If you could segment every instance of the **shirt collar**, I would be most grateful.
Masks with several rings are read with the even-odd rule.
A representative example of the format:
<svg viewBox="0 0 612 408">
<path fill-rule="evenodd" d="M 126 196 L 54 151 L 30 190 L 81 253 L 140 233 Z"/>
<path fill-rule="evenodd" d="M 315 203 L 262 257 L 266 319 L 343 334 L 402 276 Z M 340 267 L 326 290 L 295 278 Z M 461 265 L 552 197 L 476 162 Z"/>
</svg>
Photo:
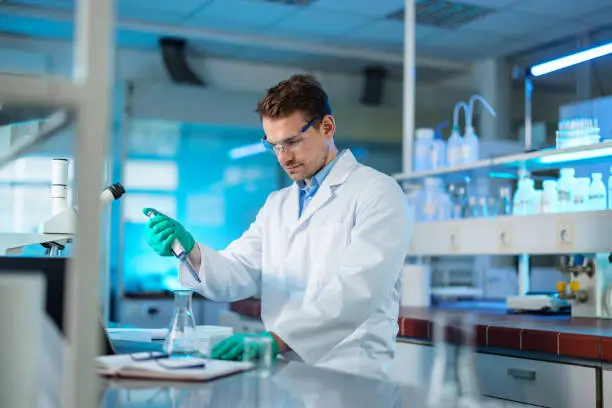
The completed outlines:
<svg viewBox="0 0 612 408">
<path fill-rule="evenodd" d="M 324 180 L 331 171 L 334 165 L 346 150 L 342 150 L 334 159 L 323 168 L 316 173 L 311 179 L 309 185 L 306 184 L 304 180 L 298 180 L 297 183 L 300 189 L 305 192 L 313 191 L 317 189 L 322 184 Z"/>
</svg>

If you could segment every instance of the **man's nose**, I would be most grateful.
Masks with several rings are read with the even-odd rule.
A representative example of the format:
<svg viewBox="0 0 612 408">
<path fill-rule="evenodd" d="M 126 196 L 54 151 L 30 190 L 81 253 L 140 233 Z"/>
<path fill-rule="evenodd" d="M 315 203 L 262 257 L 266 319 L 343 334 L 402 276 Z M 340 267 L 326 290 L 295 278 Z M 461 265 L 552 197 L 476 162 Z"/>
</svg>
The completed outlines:
<svg viewBox="0 0 612 408">
<path fill-rule="evenodd" d="M 280 150 L 278 151 L 277 152 L 277 156 L 278 160 L 281 164 L 285 165 L 292 161 L 293 159 L 293 155 L 291 152 L 287 151 Z"/>
</svg>

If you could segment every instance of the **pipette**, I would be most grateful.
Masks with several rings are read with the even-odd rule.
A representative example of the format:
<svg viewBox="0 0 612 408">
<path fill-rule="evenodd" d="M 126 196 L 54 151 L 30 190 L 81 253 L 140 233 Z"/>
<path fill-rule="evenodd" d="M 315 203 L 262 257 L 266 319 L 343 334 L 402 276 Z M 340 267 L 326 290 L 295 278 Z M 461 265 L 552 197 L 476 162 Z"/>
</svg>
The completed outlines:
<svg viewBox="0 0 612 408">
<path fill-rule="evenodd" d="M 202 283 L 200 278 L 189 261 L 187 254 L 184 248 L 177 238 L 175 239 L 171 247 L 171 251 L 176 258 L 183 263 L 194 279 L 199 283 Z M 149 211 L 147 214 L 148 217 L 151 218 L 156 215 L 154 211 Z"/>
</svg>

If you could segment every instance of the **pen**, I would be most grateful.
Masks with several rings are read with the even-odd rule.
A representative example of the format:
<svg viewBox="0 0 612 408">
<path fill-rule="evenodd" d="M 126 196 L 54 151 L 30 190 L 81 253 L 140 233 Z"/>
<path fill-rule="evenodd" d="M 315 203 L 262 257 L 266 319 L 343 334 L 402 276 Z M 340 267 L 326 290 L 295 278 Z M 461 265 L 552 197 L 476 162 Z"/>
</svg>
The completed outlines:
<svg viewBox="0 0 612 408">
<path fill-rule="evenodd" d="M 199 283 L 202 283 L 200 278 L 189 261 L 185 250 L 179 241 L 175 239 L 171 246 L 171 250 L 173 254 L 179 261 L 183 263 L 194 279 Z M 147 214 L 148 217 L 151 218 L 156 215 L 154 211 L 149 211 Z"/>
</svg>

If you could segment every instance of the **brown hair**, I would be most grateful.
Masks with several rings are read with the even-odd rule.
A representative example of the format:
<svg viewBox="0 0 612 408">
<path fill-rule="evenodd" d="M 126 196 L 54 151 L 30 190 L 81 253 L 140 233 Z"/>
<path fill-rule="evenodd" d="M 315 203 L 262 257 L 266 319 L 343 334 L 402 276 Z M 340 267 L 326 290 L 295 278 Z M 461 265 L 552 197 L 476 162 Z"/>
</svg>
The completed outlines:
<svg viewBox="0 0 612 408">
<path fill-rule="evenodd" d="M 258 102 L 256 110 L 261 118 L 266 117 L 275 119 L 289 116 L 296 112 L 302 112 L 305 116 L 305 120 L 309 120 L 331 114 L 331 109 L 328 96 L 317 79 L 311 75 L 296 74 L 282 81 L 268 90 L 266 96 Z"/>
</svg>

